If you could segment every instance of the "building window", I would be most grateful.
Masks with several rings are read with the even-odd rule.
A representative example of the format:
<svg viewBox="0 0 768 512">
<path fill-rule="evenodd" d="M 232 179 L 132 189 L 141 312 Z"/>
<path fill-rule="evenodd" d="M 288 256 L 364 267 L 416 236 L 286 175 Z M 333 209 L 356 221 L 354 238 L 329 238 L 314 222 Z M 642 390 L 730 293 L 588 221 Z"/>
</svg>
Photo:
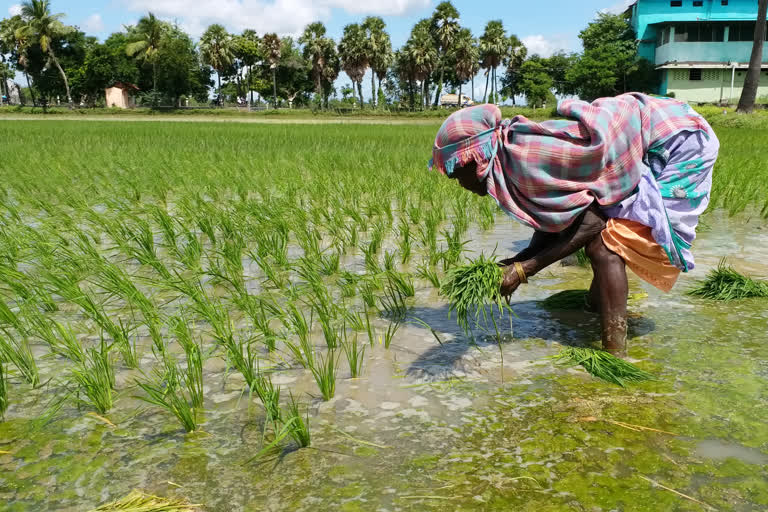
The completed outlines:
<svg viewBox="0 0 768 512">
<path fill-rule="evenodd" d="M 703 0 L 694 0 L 693 2 L 693 6 L 696 7 L 702 7 L 703 5 Z"/>
<path fill-rule="evenodd" d="M 670 2 L 670 6 L 673 7 L 682 7 L 682 0 L 671 0 Z"/>
<path fill-rule="evenodd" d="M 697 23 L 688 23 L 675 25 L 675 42 L 720 42 L 724 41 L 725 33 L 725 24 L 721 23 L 699 22 Z"/>
<path fill-rule="evenodd" d="M 689 72 L 689 80 L 692 81 L 701 81 L 702 79 L 702 70 L 700 69 L 690 69 Z"/>
<path fill-rule="evenodd" d="M 743 22 L 730 22 L 729 41 L 733 41 L 752 42 L 754 39 L 755 25 L 757 24 L 753 21 L 745 21 Z"/>
</svg>

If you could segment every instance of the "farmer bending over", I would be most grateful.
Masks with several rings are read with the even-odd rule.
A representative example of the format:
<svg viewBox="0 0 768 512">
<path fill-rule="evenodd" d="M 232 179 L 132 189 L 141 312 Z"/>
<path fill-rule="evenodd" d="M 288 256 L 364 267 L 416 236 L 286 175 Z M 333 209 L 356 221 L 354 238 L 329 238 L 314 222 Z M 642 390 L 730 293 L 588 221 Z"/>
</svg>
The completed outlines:
<svg viewBox="0 0 768 512">
<path fill-rule="evenodd" d="M 561 101 L 557 112 L 568 119 L 537 123 L 520 116 L 505 121 L 495 105 L 483 105 L 454 112 L 443 124 L 435 138 L 432 166 L 475 194 L 492 196 L 506 213 L 535 230 L 527 249 L 503 262 L 505 266 L 501 293 L 508 298 L 519 286 L 546 267 L 584 247 L 590 259 L 594 275 L 590 291 L 590 305 L 601 313 L 602 348 L 618 356 L 626 356 L 628 286 L 625 265 L 642 279 L 667 293 L 682 273 L 695 267 L 690 250 L 698 220 L 709 202 L 712 170 L 720 144 L 708 123 L 685 103 L 633 93 L 588 103 L 575 100 Z"/>
</svg>

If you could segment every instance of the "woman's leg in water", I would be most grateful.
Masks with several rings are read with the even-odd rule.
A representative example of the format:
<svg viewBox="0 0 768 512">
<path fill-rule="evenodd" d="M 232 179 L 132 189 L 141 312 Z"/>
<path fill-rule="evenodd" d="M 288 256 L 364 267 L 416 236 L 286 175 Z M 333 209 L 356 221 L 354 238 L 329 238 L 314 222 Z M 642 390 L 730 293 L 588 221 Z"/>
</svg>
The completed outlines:
<svg viewBox="0 0 768 512">
<path fill-rule="evenodd" d="M 626 342 L 627 336 L 627 311 L 628 285 L 625 264 L 621 257 L 607 248 L 603 242 L 602 235 L 597 235 L 586 246 L 586 252 L 591 261 L 594 277 L 591 290 L 598 302 L 598 306 L 601 316 L 601 330 L 603 349 L 620 357 L 626 356 L 627 352 Z"/>
</svg>

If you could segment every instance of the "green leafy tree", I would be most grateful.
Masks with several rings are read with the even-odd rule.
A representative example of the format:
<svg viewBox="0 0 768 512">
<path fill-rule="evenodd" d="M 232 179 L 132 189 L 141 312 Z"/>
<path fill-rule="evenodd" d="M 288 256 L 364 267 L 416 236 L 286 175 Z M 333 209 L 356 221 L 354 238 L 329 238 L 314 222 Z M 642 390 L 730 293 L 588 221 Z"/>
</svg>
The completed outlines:
<svg viewBox="0 0 768 512">
<path fill-rule="evenodd" d="M 30 40 L 21 29 L 24 25 L 24 22 L 19 14 L 6 19 L 0 20 L 0 43 L 3 49 L 2 54 L 11 54 L 11 59 L 16 62 L 16 69 L 22 71 L 26 80 L 28 89 L 32 98 L 33 104 L 37 104 L 33 89 L 29 77 L 28 56 L 28 52 L 30 45 Z M 25 98 L 21 94 L 20 100 L 23 104 Z"/>
<path fill-rule="evenodd" d="M 63 13 L 51 14 L 50 9 L 50 0 L 25 0 L 21 6 L 21 17 L 24 23 L 18 30 L 22 38 L 27 38 L 37 43 L 43 53 L 47 55 L 48 59 L 57 69 L 64 83 L 69 108 L 74 108 L 67 76 L 58 59 L 54 50 L 55 42 L 75 30 L 74 28 L 63 24 L 60 20 L 64 15 Z"/>
<path fill-rule="evenodd" d="M 534 107 L 540 107 L 545 103 L 554 97 L 552 91 L 554 83 L 546 64 L 546 60 L 534 55 L 523 63 L 520 69 L 520 79 L 519 90 L 526 98 L 528 105 Z"/>
<path fill-rule="evenodd" d="M 760 80 L 764 43 L 766 39 L 766 20 L 768 8 L 768 0 L 759 0 L 757 21 L 754 36 L 754 41 L 748 71 L 737 108 L 738 112 L 750 113 L 753 111 Z"/>
<path fill-rule="evenodd" d="M 368 60 L 372 71 L 371 76 L 372 97 L 371 103 L 374 108 L 376 107 L 377 89 L 377 82 L 380 90 L 382 80 L 386 77 L 387 72 L 392 63 L 393 58 L 391 40 L 389 35 L 386 31 L 386 25 L 382 18 L 378 17 L 370 16 L 363 20 L 362 26 L 366 33 L 368 44 Z"/>
<path fill-rule="evenodd" d="M 430 30 L 435 42 L 438 53 L 438 63 L 440 75 L 434 102 L 435 107 L 438 105 L 444 84 L 446 67 L 450 66 L 448 57 L 452 50 L 453 45 L 460 31 L 459 20 L 459 11 L 448 1 L 442 1 L 436 8 L 432 16 Z"/>
<path fill-rule="evenodd" d="M 496 101 L 498 94 L 496 84 L 496 70 L 507 57 L 509 50 L 509 40 L 507 36 L 501 20 L 494 20 L 487 23 L 479 44 L 482 68 L 486 69 L 486 83 L 483 101 L 484 103 L 487 97 L 489 78 L 491 83 L 491 95 Z"/>
<path fill-rule="evenodd" d="M 326 28 L 322 22 L 314 22 L 307 26 L 298 41 L 303 45 L 303 57 L 312 64 L 312 74 L 315 86 L 315 92 L 317 96 L 317 101 L 321 101 L 323 97 L 323 84 L 326 79 L 326 67 L 329 63 L 325 60 L 329 57 L 329 51 L 330 47 L 334 47 L 335 52 L 335 44 L 330 38 L 326 37 Z"/>
<path fill-rule="evenodd" d="M 252 70 L 262 58 L 261 46 L 261 42 L 258 36 L 254 30 L 247 29 L 240 35 L 233 39 L 235 59 L 246 72 L 246 83 L 247 91 L 250 95 L 249 107 L 253 102 L 253 92 L 254 92 L 252 80 L 253 74 Z"/>
<path fill-rule="evenodd" d="M 350 24 L 345 26 L 342 38 L 339 44 L 339 52 L 342 68 L 356 86 L 358 91 L 360 103 L 360 107 L 363 109 L 364 103 L 362 92 L 362 83 L 366 70 L 369 66 L 369 55 L 368 44 L 364 28 L 359 24 Z"/>
<path fill-rule="evenodd" d="M 322 80 L 322 90 L 325 108 L 328 108 L 330 95 L 334 92 L 334 83 L 340 74 L 341 70 L 340 58 L 335 44 L 331 41 L 332 44 L 329 44 L 324 47 L 324 60 L 325 64 L 323 69 Z"/>
<path fill-rule="evenodd" d="M 424 19 L 417 23 L 414 27 L 406 44 L 402 50 L 416 80 L 421 82 L 421 92 L 424 108 L 429 108 L 429 89 L 428 80 L 438 64 L 438 53 L 430 32 L 430 19 Z"/>
<path fill-rule="evenodd" d="M 463 106 L 462 93 L 462 84 L 476 75 L 479 70 L 479 49 L 474 38 L 469 29 L 461 29 L 457 35 L 452 51 L 452 57 L 455 67 L 455 71 L 456 75 L 459 80 L 459 88 L 458 92 L 459 106 Z"/>
<path fill-rule="evenodd" d="M 137 83 L 139 78 L 139 71 L 134 60 L 126 55 L 125 48 L 130 43 L 125 33 L 114 33 L 102 44 L 95 42 L 87 46 L 84 61 L 77 76 L 77 84 L 73 85 L 73 89 L 89 99 L 90 103 L 95 103 L 99 97 L 103 97 L 104 89 L 111 86 L 116 82 Z"/>
<path fill-rule="evenodd" d="M 157 55 L 161 47 L 165 34 L 169 29 L 169 25 L 157 19 L 153 13 L 149 12 L 147 16 L 140 18 L 136 26 L 128 28 L 128 36 L 130 41 L 125 50 L 127 55 L 138 58 L 142 63 L 151 65 L 152 71 L 152 92 L 157 93 Z"/>
<path fill-rule="evenodd" d="M 214 69 L 217 73 L 218 97 L 217 103 L 221 105 L 221 77 L 224 71 L 230 67 L 234 60 L 234 46 L 232 41 L 232 37 L 222 25 L 218 24 L 213 24 L 203 33 L 200 43 L 200 50 L 203 61 Z"/>
<path fill-rule="evenodd" d="M 170 26 L 164 33 L 163 40 L 156 57 L 158 71 L 157 75 L 158 91 L 170 104 L 179 105 L 182 97 L 189 96 L 194 97 L 198 102 L 205 103 L 208 99 L 208 92 L 213 83 L 211 78 L 212 70 L 208 65 L 202 64 L 194 43 L 187 33 L 176 26 Z"/>
<path fill-rule="evenodd" d="M 264 34 L 262 41 L 262 52 L 268 63 L 272 75 L 273 95 L 273 107 L 277 109 L 277 70 L 280 64 L 281 56 L 281 39 L 274 33 Z"/>
</svg>

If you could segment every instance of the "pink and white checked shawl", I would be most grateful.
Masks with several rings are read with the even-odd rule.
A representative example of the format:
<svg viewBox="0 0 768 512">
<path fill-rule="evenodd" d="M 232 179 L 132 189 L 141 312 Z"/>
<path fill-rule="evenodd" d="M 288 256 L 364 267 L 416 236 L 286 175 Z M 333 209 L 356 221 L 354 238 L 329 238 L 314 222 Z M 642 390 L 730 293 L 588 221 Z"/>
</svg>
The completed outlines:
<svg viewBox="0 0 768 512">
<path fill-rule="evenodd" d="M 556 232 L 564 230 L 595 200 L 602 206 L 615 204 L 632 195 L 648 165 L 647 153 L 661 147 L 668 138 L 682 131 L 706 130 L 706 122 L 685 104 L 672 99 L 651 97 L 640 93 L 630 93 L 616 97 L 599 99 L 591 103 L 575 100 L 567 100 L 560 103 L 557 113 L 569 119 L 536 123 L 520 115 L 502 122 L 500 109 L 493 105 L 482 105 L 461 110 L 451 115 L 443 124 L 436 137 L 433 149 L 432 168 L 450 176 L 455 166 L 462 166 L 471 161 L 476 161 L 478 178 L 486 181 L 488 192 L 505 211 L 524 224 L 541 231 Z"/>
</svg>

